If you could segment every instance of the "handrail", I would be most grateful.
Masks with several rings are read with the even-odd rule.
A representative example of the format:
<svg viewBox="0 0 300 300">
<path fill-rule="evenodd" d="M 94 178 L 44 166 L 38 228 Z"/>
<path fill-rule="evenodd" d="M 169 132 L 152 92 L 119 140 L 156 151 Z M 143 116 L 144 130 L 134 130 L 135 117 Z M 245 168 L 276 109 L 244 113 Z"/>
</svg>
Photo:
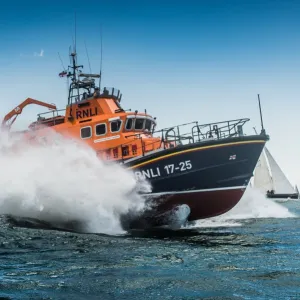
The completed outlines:
<svg viewBox="0 0 300 300">
<path fill-rule="evenodd" d="M 204 124 L 199 125 L 198 122 L 192 122 L 162 129 L 151 133 L 151 137 L 155 137 L 153 134 L 161 133 L 161 136 L 155 136 L 160 139 L 160 145 L 157 149 L 172 147 L 176 147 L 186 143 L 191 144 L 205 141 L 210 139 L 214 139 L 216 140 L 228 138 L 235 136 L 240 136 L 244 135 L 242 129 L 243 125 L 251 119 L 246 118 L 242 119 L 238 119 Z M 140 140 L 140 146 L 134 149 L 141 150 L 143 157 L 148 152 L 153 151 L 151 150 L 147 151 L 146 147 L 157 144 L 158 140 L 145 144 L 143 141 L 143 135 L 145 138 L 145 132 L 141 132 L 126 136 L 126 138 L 132 138 L 127 142 L 117 146 L 101 150 L 98 152 L 109 151 L 113 149 L 121 150 L 121 154 L 120 158 L 124 161 L 124 156 L 129 158 L 135 155 L 134 153 L 130 153 L 129 146 L 127 155 L 123 155 L 123 149 L 131 144 L 135 145 L 136 141 Z M 179 129 L 188 125 L 192 125 L 189 131 L 181 134 Z"/>
<path fill-rule="evenodd" d="M 210 123 L 202 124 L 198 125 L 198 122 L 196 121 L 188 123 L 172 126 L 158 130 L 152 132 L 152 134 L 166 132 L 169 130 L 176 128 L 178 129 L 185 126 L 195 124 L 198 128 L 200 130 L 205 128 L 206 127 L 214 125 L 223 124 L 227 124 L 221 127 L 218 127 L 219 129 L 228 128 L 229 133 L 236 127 L 240 124 L 242 126 L 251 119 L 248 118 L 241 118 L 243 119 L 238 119 L 223 121 Z M 134 136 L 139 136 L 143 134 L 144 136 L 145 132 L 138 132 L 140 133 L 135 133 L 131 135 L 127 135 L 126 138 L 128 138 Z M 182 136 L 192 133 L 186 133 L 180 134 L 178 130 L 178 135 Z M 211 127 L 210 130 L 212 130 Z"/>
<path fill-rule="evenodd" d="M 39 117 L 42 115 L 50 114 L 53 113 L 53 115 L 55 111 L 57 113 L 61 111 L 66 111 L 66 109 L 58 109 L 60 110 L 56 109 L 55 110 L 43 112 L 36 115 Z"/>
</svg>

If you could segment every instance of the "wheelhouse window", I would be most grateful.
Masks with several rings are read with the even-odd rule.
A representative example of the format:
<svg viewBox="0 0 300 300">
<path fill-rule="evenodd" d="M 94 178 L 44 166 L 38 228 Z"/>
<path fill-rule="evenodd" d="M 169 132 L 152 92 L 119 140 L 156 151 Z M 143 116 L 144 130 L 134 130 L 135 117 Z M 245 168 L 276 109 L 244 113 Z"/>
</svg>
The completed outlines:
<svg viewBox="0 0 300 300">
<path fill-rule="evenodd" d="M 152 121 L 148 119 L 146 119 L 145 126 L 145 130 L 151 131 L 151 129 Z"/>
<path fill-rule="evenodd" d="M 121 126 L 122 122 L 121 120 L 115 120 L 111 122 L 110 125 L 111 132 L 116 132 L 120 131 Z"/>
<path fill-rule="evenodd" d="M 97 124 L 95 127 L 95 131 L 97 136 L 105 135 L 106 133 L 106 124 L 104 123 L 100 124 Z"/>
<path fill-rule="evenodd" d="M 136 118 L 138 119 L 135 119 L 135 129 L 138 130 L 142 130 L 144 127 L 144 123 L 145 119 L 140 118 Z"/>
<path fill-rule="evenodd" d="M 132 128 L 133 123 L 133 119 L 129 118 L 131 119 L 127 119 L 125 128 L 127 129 L 125 130 L 131 130 Z"/>
<path fill-rule="evenodd" d="M 151 132 L 155 126 L 155 123 L 152 118 L 139 117 L 139 118 L 132 117 L 128 117 L 126 121 L 125 128 L 125 130 L 129 130 L 127 131 L 134 130 Z"/>
<path fill-rule="evenodd" d="M 92 130 L 91 126 L 89 126 L 81 128 L 81 138 L 84 139 L 90 138 L 92 135 Z"/>
</svg>

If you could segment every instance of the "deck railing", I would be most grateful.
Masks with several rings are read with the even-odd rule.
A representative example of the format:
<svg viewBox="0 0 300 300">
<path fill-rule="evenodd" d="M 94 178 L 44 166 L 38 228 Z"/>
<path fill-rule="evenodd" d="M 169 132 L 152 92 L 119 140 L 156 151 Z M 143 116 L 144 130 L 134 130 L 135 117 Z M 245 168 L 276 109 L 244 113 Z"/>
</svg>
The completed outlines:
<svg viewBox="0 0 300 300">
<path fill-rule="evenodd" d="M 200 124 L 197 122 L 188 123 L 166 128 L 156 131 L 151 132 L 152 136 L 160 139 L 160 142 L 157 140 L 152 143 L 143 143 L 143 136 L 145 136 L 145 132 L 126 136 L 131 140 L 118 146 L 98 151 L 102 153 L 107 153 L 106 159 L 121 159 L 122 161 L 136 155 L 140 152 L 142 156 L 151 151 L 147 148 L 163 149 L 171 148 L 186 144 L 190 144 L 202 142 L 209 140 L 214 140 L 230 138 L 244 135 L 243 130 L 243 125 L 251 119 L 246 118 L 240 119 L 204 124 Z M 155 143 L 157 147 L 154 147 Z"/>
<path fill-rule="evenodd" d="M 45 116 L 50 114 L 53 116 L 50 116 L 54 118 L 60 115 L 57 113 L 61 112 L 65 112 L 67 110 L 65 109 L 61 109 L 57 110 L 57 109 L 55 110 L 48 111 L 41 113 L 37 114 L 38 118 L 39 119 L 44 118 L 41 116 Z"/>
<path fill-rule="evenodd" d="M 210 123 L 204 124 L 200 124 L 197 122 L 193 122 L 167 128 L 154 132 L 155 133 L 161 132 L 162 137 L 163 141 L 168 142 L 173 142 L 181 144 L 199 142 L 204 141 L 210 139 L 220 139 L 244 135 L 243 130 L 243 125 L 251 119 L 244 118 L 240 119 Z"/>
</svg>

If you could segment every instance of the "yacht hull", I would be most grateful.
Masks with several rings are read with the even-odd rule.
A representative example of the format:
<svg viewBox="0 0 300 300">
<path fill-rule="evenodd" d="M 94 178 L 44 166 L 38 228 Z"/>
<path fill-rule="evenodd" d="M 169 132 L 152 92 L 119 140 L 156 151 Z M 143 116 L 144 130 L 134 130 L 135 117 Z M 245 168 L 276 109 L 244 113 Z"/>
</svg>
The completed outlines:
<svg viewBox="0 0 300 300">
<path fill-rule="evenodd" d="M 190 213 L 186 221 L 191 221 L 213 217 L 226 213 L 230 210 L 239 202 L 243 195 L 250 179 L 253 175 L 254 169 L 267 139 L 265 136 L 254 136 L 245 136 L 223 140 L 214 140 L 188 145 L 181 146 L 155 153 L 124 164 L 134 172 L 137 179 L 145 179 L 149 181 L 152 187 L 152 193 L 142 194 L 151 208 L 138 218 L 130 225 L 139 227 L 139 220 L 144 224 L 143 218 L 148 220 L 147 224 L 151 224 L 151 219 L 155 220 L 155 215 L 170 210 L 179 205 L 185 204 L 190 207 Z M 161 219 L 158 223 L 162 223 Z"/>
<path fill-rule="evenodd" d="M 294 199 L 299 199 L 299 195 L 298 193 L 290 194 L 286 193 L 282 193 L 278 194 L 274 193 L 275 194 L 266 194 L 267 198 L 285 199 L 289 198 Z"/>
</svg>

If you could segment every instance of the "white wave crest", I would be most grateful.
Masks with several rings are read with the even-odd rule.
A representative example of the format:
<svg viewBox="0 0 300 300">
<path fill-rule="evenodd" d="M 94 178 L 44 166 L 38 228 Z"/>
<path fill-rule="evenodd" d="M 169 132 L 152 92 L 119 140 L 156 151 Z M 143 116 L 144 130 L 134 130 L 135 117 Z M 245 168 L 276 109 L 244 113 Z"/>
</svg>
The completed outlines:
<svg viewBox="0 0 300 300">
<path fill-rule="evenodd" d="M 145 201 L 138 195 L 138 191 L 151 189 L 146 182 L 136 182 L 133 173 L 114 163 L 108 163 L 100 160 L 92 149 L 80 142 L 65 138 L 51 131 L 50 141 L 34 145 L 25 141 L 19 136 L 12 136 L 4 132 L 0 132 L 0 214 L 9 214 L 21 217 L 29 217 L 47 221 L 69 221 L 76 220 L 83 221 L 90 232 L 95 232 L 113 234 L 122 232 L 119 217 L 129 210 L 143 210 Z"/>
</svg>

